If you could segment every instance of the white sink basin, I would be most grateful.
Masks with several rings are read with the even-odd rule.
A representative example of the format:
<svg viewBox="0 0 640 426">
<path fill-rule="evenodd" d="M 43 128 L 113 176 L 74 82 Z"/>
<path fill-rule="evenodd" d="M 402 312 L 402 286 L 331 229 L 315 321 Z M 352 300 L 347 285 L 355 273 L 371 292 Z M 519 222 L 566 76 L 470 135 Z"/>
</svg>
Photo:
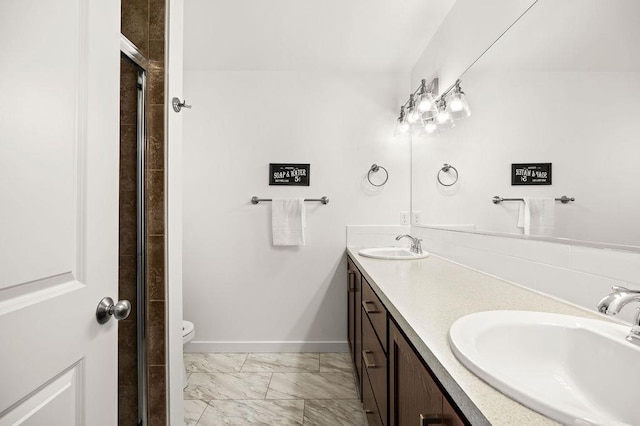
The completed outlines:
<svg viewBox="0 0 640 426">
<path fill-rule="evenodd" d="M 557 314 L 519 311 L 488 311 L 465 316 L 457 320 L 450 329 L 449 340 L 454 354 L 469 370 L 503 393 L 536 411 L 566 425 L 640 425 L 640 405 L 637 400 L 640 390 L 640 347 L 624 340 L 631 327 L 607 322 Z"/>
<path fill-rule="evenodd" d="M 363 249 L 358 252 L 359 255 L 372 258 L 394 260 L 405 260 L 420 259 L 428 257 L 428 253 L 424 252 L 421 254 L 412 253 L 409 249 L 400 247 L 385 247 L 381 248 L 371 248 Z"/>
</svg>

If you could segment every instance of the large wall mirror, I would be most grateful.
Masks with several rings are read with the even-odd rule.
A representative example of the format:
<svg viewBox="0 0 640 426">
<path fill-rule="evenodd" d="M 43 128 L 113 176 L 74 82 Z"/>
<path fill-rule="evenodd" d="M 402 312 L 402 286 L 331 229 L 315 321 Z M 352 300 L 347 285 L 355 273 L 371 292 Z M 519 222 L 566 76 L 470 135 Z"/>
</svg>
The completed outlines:
<svg viewBox="0 0 640 426">
<path fill-rule="evenodd" d="M 564 195 L 575 198 L 575 202 L 554 204 L 555 221 L 551 237 L 581 241 L 640 247 L 640 0 L 540 0 L 480 58 L 460 77 L 473 114 L 438 136 L 414 137 L 412 163 L 412 210 L 421 212 L 421 224 L 493 233 L 524 234 L 518 226 L 519 201 L 494 204 L 491 197 L 519 198 L 524 197 L 556 198 Z M 512 186 L 510 166 L 514 163 L 552 163 L 552 185 Z M 455 166 L 459 174 L 458 182 L 448 188 L 437 183 L 436 176 L 445 163 Z"/>
</svg>

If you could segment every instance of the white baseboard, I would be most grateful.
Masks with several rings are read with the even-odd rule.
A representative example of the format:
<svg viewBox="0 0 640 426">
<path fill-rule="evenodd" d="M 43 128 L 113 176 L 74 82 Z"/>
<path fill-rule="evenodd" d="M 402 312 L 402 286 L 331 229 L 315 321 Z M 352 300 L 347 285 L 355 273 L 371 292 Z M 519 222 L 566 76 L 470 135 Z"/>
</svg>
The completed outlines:
<svg viewBox="0 0 640 426">
<path fill-rule="evenodd" d="M 345 341 L 200 341 L 194 340 L 184 346 L 184 352 L 193 352 L 197 353 L 208 352 L 218 352 L 229 353 L 236 352 L 240 353 L 251 352 L 267 353 L 280 352 L 349 352 L 348 343 Z"/>
</svg>

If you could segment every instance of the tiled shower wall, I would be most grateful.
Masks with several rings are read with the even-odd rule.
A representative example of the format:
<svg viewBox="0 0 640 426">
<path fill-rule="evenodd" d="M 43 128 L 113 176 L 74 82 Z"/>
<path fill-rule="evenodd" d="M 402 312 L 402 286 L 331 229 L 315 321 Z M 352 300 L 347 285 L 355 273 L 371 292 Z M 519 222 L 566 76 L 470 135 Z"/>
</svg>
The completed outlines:
<svg viewBox="0 0 640 426">
<path fill-rule="evenodd" d="M 145 169 L 146 193 L 147 257 L 146 262 L 147 308 L 146 320 L 148 381 L 148 422 L 150 426 L 167 425 L 167 380 L 166 349 L 165 232 L 165 192 L 164 188 L 165 142 L 165 92 L 165 32 L 166 0 L 121 0 L 121 33 L 132 42 L 149 61 L 149 67 L 147 71 L 147 91 L 146 106 L 147 128 L 146 171 Z M 130 350 L 127 346 L 123 350 Z"/>
</svg>

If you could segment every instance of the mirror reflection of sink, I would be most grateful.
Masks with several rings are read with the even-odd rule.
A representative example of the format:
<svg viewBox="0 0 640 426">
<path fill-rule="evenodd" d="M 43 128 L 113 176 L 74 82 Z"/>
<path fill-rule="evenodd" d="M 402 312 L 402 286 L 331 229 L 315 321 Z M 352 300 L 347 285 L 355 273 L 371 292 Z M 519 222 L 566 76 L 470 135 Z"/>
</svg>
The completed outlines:
<svg viewBox="0 0 640 426">
<path fill-rule="evenodd" d="M 457 320 L 450 328 L 449 339 L 453 352 L 463 365 L 492 386 L 526 406 L 566 425 L 625 425 L 640 424 L 640 405 L 635 401 L 640 390 L 640 347 L 625 340 L 630 327 L 603 321 L 557 314 L 519 311 L 488 311 L 468 315 Z"/>
<path fill-rule="evenodd" d="M 401 247 L 384 247 L 380 248 L 369 248 L 360 250 L 358 254 L 362 256 L 379 259 L 396 260 L 403 260 L 422 259 L 428 257 L 428 253 L 424 252 L 421 254 L 412 253 L 409 249 Z"/>
</svg>

